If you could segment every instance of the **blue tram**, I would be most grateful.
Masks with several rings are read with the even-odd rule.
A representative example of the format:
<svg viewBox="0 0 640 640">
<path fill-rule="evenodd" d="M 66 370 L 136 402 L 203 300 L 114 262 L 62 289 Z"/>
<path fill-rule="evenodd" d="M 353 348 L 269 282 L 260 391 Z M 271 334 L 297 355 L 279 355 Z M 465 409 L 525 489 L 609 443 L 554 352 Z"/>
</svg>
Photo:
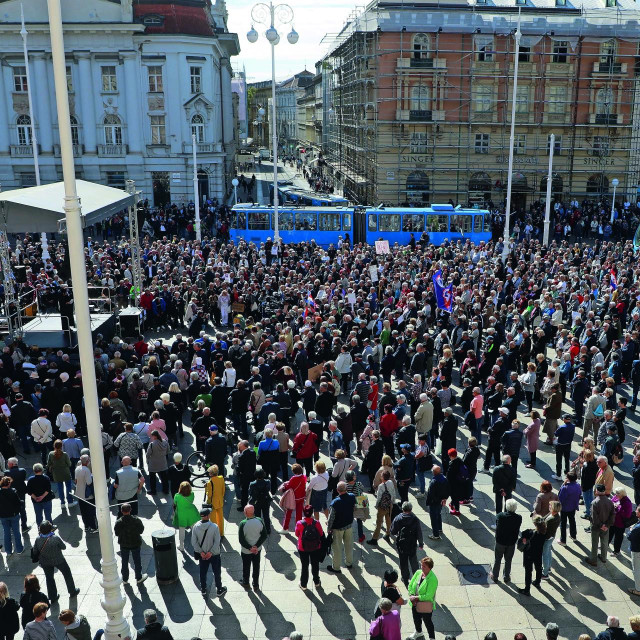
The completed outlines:
<svg viewBox="0 0 640 640">
<path fill-rule="evenodd" d="M 426 208 L 327 207 L 321 206 L 299 207 L 288 205 L 278 208 L 279 233 L 285 243 L 314 242 L 324 247 L 337 243 L 340 236 L 349 235 L 353 243 L 364 242 L 372 244 L 377 240 L 388 240 L 391 247 L 395 243 L 407 245 L 412 232 L 417 242 L 424 231 L 428 233 L 430 242 L 438 246 L 447 241 L 470 240 L 475 243 L 491 240 L 491 216 L 488 210 L 455 208 L 449 204 L 435 204 Z M 234 242 L 241 239 L 258 244 L 274 237 L 273 207 L 254 204 L 239 204 L 234 206 L 231 213 L 230 234 Z"/>
<path fill-rule="evenodd" d="M 285 184 L 279 183 L 278 190 L 280 207 L 292 204 L 300 206 L 324 207 L 339 206 L 344 207 L 348 206 L 348 200 L 341 196 L 302 189 L 297 187 Z M 273 186 L 270 186 L 270 196 L 271 202 L 273 197 Z"/>
</svg>

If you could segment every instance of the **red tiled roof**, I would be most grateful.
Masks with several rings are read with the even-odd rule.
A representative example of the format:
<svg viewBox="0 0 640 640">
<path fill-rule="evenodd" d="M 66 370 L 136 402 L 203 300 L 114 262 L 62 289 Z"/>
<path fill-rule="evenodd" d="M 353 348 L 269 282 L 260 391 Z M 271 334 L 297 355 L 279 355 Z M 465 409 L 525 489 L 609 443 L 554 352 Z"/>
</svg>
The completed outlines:
<svg viewBox="0 0 640 640">
<path fill-rule="evenodd" d="M 209 36 L 214 34 L 208 15 L 204 7 L 185 6 L 178 3 L 163 3 L 153 4 L 144 2 L 144 4 L 136 3 L 134 7 L 134 19 L 141 22 L 143 17 L 150 14 L 164 16 L 164 23 L 160 25 L 148 25 L 145 33 L 187 34 Z"/>
</svg>

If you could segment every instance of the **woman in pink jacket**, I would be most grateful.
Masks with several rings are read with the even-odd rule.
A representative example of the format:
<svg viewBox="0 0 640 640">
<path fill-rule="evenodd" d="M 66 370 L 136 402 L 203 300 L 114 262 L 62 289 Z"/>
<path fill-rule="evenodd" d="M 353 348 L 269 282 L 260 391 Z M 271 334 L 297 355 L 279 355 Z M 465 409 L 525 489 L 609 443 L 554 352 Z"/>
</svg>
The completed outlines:
<svg viewBox="0 0 640 640">
<path fill-rule="evenodd" d="M 536 464 L 536 454 L 539 446 L 539 442 L 541 422 L 539 412 L 534 410 L 530 412 L 531 422 L 524 430 L 524 434 L 526 439 L 526 446 L 528 453 L 529 451 L 530 458 L 529 462 L 525 465 L 528 468 L 535 468 Z"/>
<path fill-rule="evenodd" d="M 296 522 L 302 518 L 302 510 L 306 493 L 307 477 L 303 474 L 303 470 L 301 465 L 297 463 L 292 466 L 293 476 L 286 482 L 282 484 L 283 493 L 290 489 L 293 490 L 295 501 Z M 288 531 L 293 509 L 287 509 L 285 515 L 283 523 L 283 530 Z"/>
</svg>

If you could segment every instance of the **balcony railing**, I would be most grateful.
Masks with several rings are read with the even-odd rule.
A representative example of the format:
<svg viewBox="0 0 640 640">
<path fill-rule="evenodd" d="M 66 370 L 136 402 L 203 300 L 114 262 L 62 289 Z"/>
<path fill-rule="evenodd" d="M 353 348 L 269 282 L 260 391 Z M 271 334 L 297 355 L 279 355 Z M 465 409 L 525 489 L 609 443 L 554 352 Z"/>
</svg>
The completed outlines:
<svg viewBox="0 0 640 640">
<path fill-rule="evenodd" d="M 442 110 L 404 110 L 396 110 L 396 120 L 405 121 L 424 122 L 428 123 L 444 121 L 445 117 L 445 112 Z M 371 112 L 372 120 L 375 115 L 375 112 Z"/>
<path fill-rule="evenodd" d="M 83 145 L 79 144 L 73 144 L 73 153 L 74 157 L 81 157 L 83 154 Z M 56 144 L 54 147 L 54 153 L 55 157 L 60 157 L 61 154 L 60 145 Z"/>
<path fill-rule="evenodd" d="M 123 144 L 99 144 L 98 147 L 98 155 L 104 157 L 122 157 L 126 156 L 127 150 L 127 145 Z"/>
<path fill-rule="evenodd" d="M 13 157 L 33 157 L 33 148 L 31 144 L 27 145 L 10 145 L 10 155 Z"/>
<path fill-rule="evenodd" d="M 623 114 L 591 114 L 589 118 L 589 123 L 592 124 L 604 126 L 612 126 L 619 125 L 623 124 Z"/>
<path fill-rule="evenodd" d="M 612 61 L 608 61 L 606 62 L 595 62 L 593 68 L 593 73 L 608 74 L 627 74 L 627 63 L 623 63 Z"/>
<path fill-rule="evenodd" d="M 432 110 L 409 110 L 409 121 L 429 122 L 433 121 L 432 120 Z"/>
<path fill-rule="evenodd" d="M 446 70 L 446 59 L 438 58 L 427 58 L 401 57 L 397 59 L 397 68 L 409 69 L 408 68 L 417 70 L 421 69 L 428 70 Z"/>
<path fill-rule="evenodd" d="M 220 153 L 222 150 L 220 143 L 206 143 L 197 143 L 196 149 L 197 153 Z M 193 153 L 193 146 L 191 143 L 183 142 L 183 153 Z"/>
</svg>

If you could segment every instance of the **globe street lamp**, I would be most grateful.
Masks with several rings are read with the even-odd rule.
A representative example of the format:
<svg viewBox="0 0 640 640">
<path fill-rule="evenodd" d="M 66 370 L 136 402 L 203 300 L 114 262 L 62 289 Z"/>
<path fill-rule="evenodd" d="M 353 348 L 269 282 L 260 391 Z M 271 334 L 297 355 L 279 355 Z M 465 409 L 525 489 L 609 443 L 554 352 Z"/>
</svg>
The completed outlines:
<svg viewBox="0 0 640 640">
<path fill-rule="evenodd" d="M 610 222 L 612 226 L 614 224 L 615 214 L 615 201 L 616 189 L 619 183 L 619 181 L 616 177 L 612 180 L 613 190 L 613 194 L 611 211 L 611 215 Z"/>
<path fill-rule="evenodd" d="M 237 188 L 239 184 L 239 180 L 236 178 L 235 177 L 232 181 L 232 183 L 234 190 L 235 202 L 236 206 L 238 204 L 237 189 Z"/>
<path fill-rule="evenodd" d="M 279 243 L 278 194 L 277 166 L 278 158 L 276 121 L 276 91 L 275 68 L 275 47 L 280 41 L 280 36 L 275 26 L 276 22 L 285 26 L 293 21 L 294 13 L 291 7 L 286 4 L 274 5 L 271 1 L 267 3 L 258 3 L 252 8 L 251 16 L 254 23 L 269 25 L 264 34 L 271 47 L 272 71 L 272 124 L 271 122 L 273 153 L 273 174 L 274 242 Z M 247 34 L 247 38 L 250 43 L 258 42 L 259 34 L 253 25 Z M 298 34 L 292 27 L 287 36 L 289 44 L 296 44 L 299 38 Z"/>
</svg>

